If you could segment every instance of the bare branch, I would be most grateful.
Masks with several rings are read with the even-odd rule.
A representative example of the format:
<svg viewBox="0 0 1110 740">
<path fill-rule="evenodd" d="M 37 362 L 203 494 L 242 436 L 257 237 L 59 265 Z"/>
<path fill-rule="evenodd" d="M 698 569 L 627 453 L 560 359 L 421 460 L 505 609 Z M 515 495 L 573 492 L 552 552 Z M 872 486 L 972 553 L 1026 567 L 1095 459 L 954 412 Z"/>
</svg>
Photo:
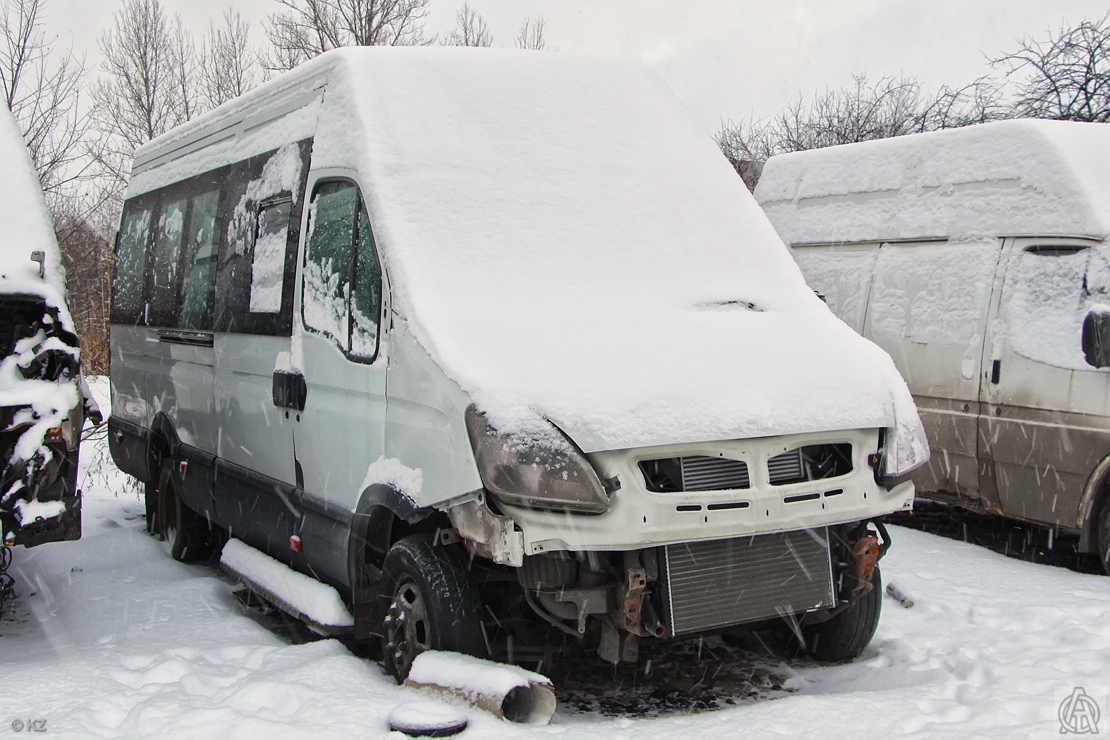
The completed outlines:
<svg viewBox="0 0 1110 740">
<path fill-rule="evenodd" d="M 427 14 L 428 0 L 275 0 L 287 10 L 270 15 L 266 31 L 273 48 L 273 56 L 266 60 L 266 66 L 274 70 L 290 69 L 328 50 L 346 46 L 401 45 L 419 45 L 427 43 L 423 35 L 423 21 Z"/>
<path fill-rule="evenodd" d="M 992 60 L 993 65 L 1007 68 L 1006 76 L 1012 78 L 1024 75 L 1019 82 L 1014 111 L 1018 116 L 1064 120 L 1106 122 L 1110 120 L 1110 13 L 1097 20 L 1085 20 L 1075 27 L 1062 27 L 1054 36 L 1050 31 L 1047 39 L 1022 38 L 1016 51 Z"/>
<path fill-rule="evenodd" d="M 208 34 L 201 57 L 200 70 L 200 83 L 208 106 L 213 108 L 248 91 L 261 82 L 258 57 L 251 49 L 249 41 L 250 26 L 237 11 L 228 8 L 224 13 L 222 26 L 217 26 L 210 21 Z"/>
<path fill-rule="evenodd" d="M 83 142 L 89 130 L 89 119 L 79 111 L 79 100 L 86 64 L 70 50 L 55 54 L 52 44 L 45 38 L 41 23 L 47 0 L 13 0 L 3 4 L 3 15 L 0 21 L 0 78 L 6 103 L 20 126 L 48 199 L 58 197 L 62 188 L 86 176 L 87 166 L 82 166 Z"/>
<path fill-rule="evenodd" d="M 456 14 L 456 25 L 444 42 L 448 46 L 490 47 L 493 40 L 492 35 L 484 18 L 467 2 L 462 7 Z"/>
<path fill-rule="evenodd" d="M 526 18 L 519 31 L 516 38 L 516 46 L 521 49 L 542 50 L 545 48 L 545 41 L 544 36 L 545 22 L 542 17 L 538 17 L 534 22 L 530 18 Z"/>
</svg>

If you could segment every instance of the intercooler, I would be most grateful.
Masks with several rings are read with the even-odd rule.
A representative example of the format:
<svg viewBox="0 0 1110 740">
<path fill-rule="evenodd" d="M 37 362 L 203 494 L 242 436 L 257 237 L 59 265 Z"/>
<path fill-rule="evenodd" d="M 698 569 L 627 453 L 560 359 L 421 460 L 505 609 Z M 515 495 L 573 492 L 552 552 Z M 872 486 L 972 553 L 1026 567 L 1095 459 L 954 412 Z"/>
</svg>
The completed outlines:
<svg viewBox="0 0 1110 740">
<path fill-rule="evenodd" d="M 827 530 L 821 528 L 722 540 L 671 545 L 664 548 L 665 557 L 667 625 L 672 636 L 740 624 L 834 605 L 835 599 Z"/>
</svg>

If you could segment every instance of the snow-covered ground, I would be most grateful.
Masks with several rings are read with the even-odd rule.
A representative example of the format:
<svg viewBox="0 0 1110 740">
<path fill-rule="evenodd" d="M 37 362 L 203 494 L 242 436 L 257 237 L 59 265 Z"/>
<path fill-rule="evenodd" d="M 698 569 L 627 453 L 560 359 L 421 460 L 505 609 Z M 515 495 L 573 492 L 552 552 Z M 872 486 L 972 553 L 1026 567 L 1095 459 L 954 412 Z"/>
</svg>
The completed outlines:
<svg viewBox="0 0 1110 740">
<path fill-rule="evenodd" d="M 334 639 L 293 645 L 246 615 L 232 594 L 232 584 L 211 566 L 178 564 L 143 530 L 142 501 L 96 446 L 87 444 L 84 454 L 85 531 L 83 540 L 15 551 L 14 573 L 20 598 L 0 623 L 0 734 L 42 719 L 50 737 L 267 738 L 353 738 L 386 736 L 391 709 L 418 696 L 396 685 L 373 663 L 355 656 Z M 548 727 L 513 726 L 473 709 L 463 738 L 656 738 L 871 737 L 1053 737 L 1058 730 L 1057 704 L 1078 685 L 1110 712 L 1110 579 L 1012 560 L 976 547 L 901 528 L 893 528 L 894 546 L 883 563 L 884 579 L 896 582 L 917 604 L 908 610 L 887 598 L 878 634 L 866 654 L 854 664 L 828 667 L 798 660 L 777 667 L 789 690 L 720 710 L 649 718 L 601 716 L 561 706 Z M 99 381 L 94 387 L 101 397 L 107 386 Z"/>
</svg>

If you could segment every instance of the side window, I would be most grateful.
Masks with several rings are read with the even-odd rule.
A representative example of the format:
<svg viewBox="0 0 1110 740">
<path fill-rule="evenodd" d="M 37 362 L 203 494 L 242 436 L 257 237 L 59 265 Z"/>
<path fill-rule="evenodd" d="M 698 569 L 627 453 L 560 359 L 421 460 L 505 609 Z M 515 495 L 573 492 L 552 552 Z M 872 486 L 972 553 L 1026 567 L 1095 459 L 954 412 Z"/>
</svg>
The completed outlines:
<svg viewBox="0 0 1110 740">
<path fill-rule="evenodd" d="M 879 251 L 870 306 L 871 337 L 878 340 L 893 341 L 907 340 L 920 343 L 956 345 L 967 347 L 971 356 L 977 356 L 981 348 L 985 319 L 1000 248 L 999 243 L 994 239 L 974 242 L 910 244 L 884 244 Z"/>
<path fill-rule="evenodd" d="M 111 317 L 112 323 L 129 324 L 138 323 L 141 314 L 143 290 L 151 214 L 151 210 L 129 204 L 124 213 L 118 238 L 115 259 L 115 274 L 113 282 L 113 291 Z"/>
<path fill-rule="evenodd" d="M 292 199 L 287 195 L 260 204 L 257 222 L 257 232 L 253 251 L 249 309 L 253 313 L 278 313 L 282 306 L 282 292 Z"/>
<path fill-rule="evenodd" d="M 351 267 L 358 203 L 358 189 L 353 183 L 336 181 L 321 183 L 314 192 L 311 209 L 310 235 L 304 273 L 303 312 L 306 326 L 331 337 L 345 352 L 349 346 L 349 308 Z"/>
<path fill-rule="evenodd" d="M 178 284 L 178 269 L 187 202 L 183 199 L 163 201 L 156 226 L 148 288 L 147 324 L 157 326 L 175 326 Z"/>
<path fill-rule="evenodd" d="M 1092 249 L 1077 247 L 1041 247 L 1033 246 L 1015 254 L 1009 268 L 1003 295 L 1002 312 L 1011 349 L 1016 353 L 1032 360 L 1068 369 L 1089 369 L 1082 351 L 1082 321 L 1090 303 L 1106 300 L 1096 286 L 1088 285 L 1088 271 L 1091 266 L 1091 282 L 1097 282 L 1098 260 L 1091 261 Z"/>
<path fill-rule="evenodd" d="M 809 286 L 821 295 L 832 312 L 856 331 L 862 333 L 866 305 L 876 259 L 879 248 L 842 250 L 821 246 L 817 247 L 796 247 L 792 252 Z"/>
<path fill-rule="evenodd" d="M 311 148 L 311 138 L 230 165 L 221 172 L 219 181 L 224 189 L 218 231 L 222 240 L 218 254 L 213 325 L 216 330 L 224 332 L 288 336 L 292 329 L 293 286 L 295 278 L 304 190 Z"/>
<path fill-rule="evenodd" d="M 364 204 L 360 209 L 356 241 L 354 289 L 351 308 L 351 354 L 364 359 L 374 359 L 377 355 L 382 303 L 382 273 L 367 212 Z"/>
<path fill-rule="evenodd" d="M 220 192 L 215 190 L 194 195 L 190 200 L 190 211 L 183 256 L 184 282 L 182 306 L 179 327 L 187 329 L 208 329 L 211 325 L 211 316 L 215 284 L 215 257 L 217 246 L 216 232 L 217 212 Z"/>
</svg>

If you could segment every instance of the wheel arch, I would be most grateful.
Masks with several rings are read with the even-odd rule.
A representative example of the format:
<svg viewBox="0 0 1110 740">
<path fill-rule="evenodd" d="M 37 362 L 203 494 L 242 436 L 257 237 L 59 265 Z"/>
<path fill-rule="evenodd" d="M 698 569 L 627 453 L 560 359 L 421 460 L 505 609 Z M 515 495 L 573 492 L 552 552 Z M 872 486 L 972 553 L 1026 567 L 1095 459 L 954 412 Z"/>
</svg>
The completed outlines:
<svg viewBox="0 0 1110 740">
<path fill-rule="evenodd" d="M 176 453 L 180 443 L 179 438 L 172 420 L 165 412 L 161 411 L 156 414 L 151 423 L 150 432 L 147 437 L 146 462 L 148 481 L 156 485 L 163 461 Z"/>
<path fill-rule="evenodd" d="M 1078 509 L 1076 525 L 1080 532 L 1080 552 L 1094 552 L 1098 548 L 1096 529 L 1098 516 L 1104 506 L 1110 505 L 1110 455 L 1106 455 L 1095 468 L 1089 477 Z"/>
<path fill-rule="evenodd" d="M 348 544 L 348 567 L 355 621 L 355 638 L 365 638 L 376 633 L 377 625 L 377 578 L 391 546 L 400 539 L 411 534 L 434 532 L 450 525 L 446 515 L 433 509 L 419 507 L 410 496 L 390 484 L 380 483 L 369 486 L 363 490 L 352 516 Z"/>
</svg>

